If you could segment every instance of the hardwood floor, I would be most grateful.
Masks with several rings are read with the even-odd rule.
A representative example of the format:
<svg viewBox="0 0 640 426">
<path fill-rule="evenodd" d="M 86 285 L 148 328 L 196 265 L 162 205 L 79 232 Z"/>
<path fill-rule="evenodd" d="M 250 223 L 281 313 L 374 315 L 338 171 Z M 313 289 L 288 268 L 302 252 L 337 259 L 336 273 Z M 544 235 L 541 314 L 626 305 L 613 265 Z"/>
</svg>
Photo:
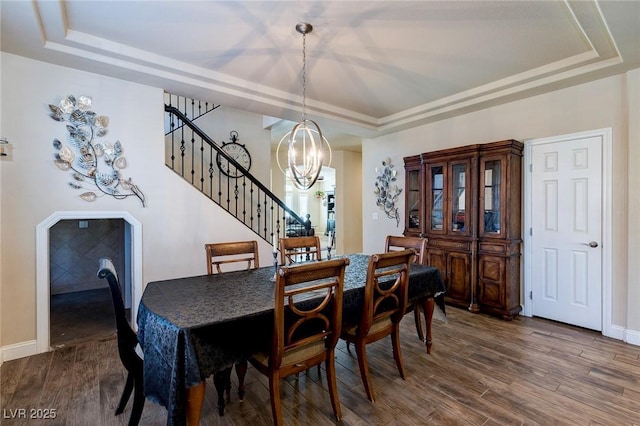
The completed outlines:
<svg viewBox="0 0 640 426">
<path fill-rule="evenodd" d="M 432 355 L 427 356 L 423 345 L 417 340 L 412 316 L 407 316 L 402 324 L 402 347 L 407 377 L 404 382 L 398 375 L 391 353 L 391 344 L 388 338 L 368 346 L 369 361 L 377 399 L 373 404 L 367 400 L 360 378 L 355 357 L 348 352 L 343 341 L 339 343 L 337 356 L 338 384 L 345 425 L 640 425 L 640 348 L 603 337 L 598 333 L 539 319 L 519 317 L 510 322 L 449 307 L 447 312 L 448 322 L 434 321 L 434 346 Z M 131 401 L 122 416 L 115 417 L 114 412 L 124 384 L 124 371 L 118 358 L 115 339 L 107 338 L 65 347 L 51 352 L 3 363 L 1 370 L 1 425 L 126 425 L 131 409 Z M 285 425 L 329 425 L 334 423 L 324 375 L 319 378 L 314 367 L 298 378 L 289 377 L 281 388 Z M 223 417 L 217 416 L 213 383 L 209 380 L 201 425 L 272 425 L 267 380 L 250 367 L 247 376 L 247 396 L 241 404 L 234 395 Z M 166 425 L 166 410 L 147 400 L 141 425 Z M 56 409 L 56 418 L 52 420 L 10 419 L 20 408 L 29 409 Z"/>
</svg>

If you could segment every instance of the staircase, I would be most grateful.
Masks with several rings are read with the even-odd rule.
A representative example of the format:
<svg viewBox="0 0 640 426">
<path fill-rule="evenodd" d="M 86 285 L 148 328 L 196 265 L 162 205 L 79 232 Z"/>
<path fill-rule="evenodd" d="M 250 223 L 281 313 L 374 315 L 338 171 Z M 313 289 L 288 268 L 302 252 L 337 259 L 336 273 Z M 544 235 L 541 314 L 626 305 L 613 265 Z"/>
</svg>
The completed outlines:
<svg viewBox="0 0 640 426">
<path fill-rule="evenodd" d="M 223 151 L 220 146 L 198 127 L 194 121 L 221 106 L 205 103 L 192 99 L 166 94 L 165 115 L 165 159 L 167 166 L 204 195 L 217 204 L 267 242 L 271 243 L 279 238 L 305 234 L 304 219 L 299 216 L 257 179 Z M 238 178 L 231 178 L 220 171 L 220 164 L 231 170 L 237 171 Z"/>
</svg>

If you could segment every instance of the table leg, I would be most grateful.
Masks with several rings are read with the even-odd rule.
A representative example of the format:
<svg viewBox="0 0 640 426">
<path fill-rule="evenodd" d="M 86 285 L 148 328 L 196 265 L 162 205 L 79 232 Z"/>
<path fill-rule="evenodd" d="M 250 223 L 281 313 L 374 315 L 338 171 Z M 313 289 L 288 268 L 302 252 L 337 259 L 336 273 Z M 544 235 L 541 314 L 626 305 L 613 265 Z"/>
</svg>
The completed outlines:
<svg viewBox="0 0 640 426">
<path fill-rule="evenodd" d="M 218 396 L 217 406 L 219 415 L 222 416 L 224 415 L 225 401 L 224 397 L 225 393 L 230 387 L 230 378 L 232 367 L 227 367 L 214 373 L 213 377 L 214 385 L 216 389 Z"/>
<path fill-rule="evenodd" d="M 435 303 L 435 299 L 432 297 L 426 298 L 422 300 L 424 312 L 426 327 L 426 337 L 425 341 L 427 352 L 427 354 L 431 354 L 432 342 L 432 320 L 434 309 Z"/>
<path fill-rule="evenodd" d="M 248 361 L 241 361 L 235 364 L 235 369 L 238 380 L 238 398 L 241 403 L 244 399 L 245 391 L 245 387 L 244 383 L 248 365 Z"/>
<path fill-rule="evenodd" d="M 187 423 L 188 426 L 199 426 L 206 388 L 206 384 L 204 381 L 199 384 L 192 387 L 187 388 L 187 409 L 186 407 Z"/>
</svg>

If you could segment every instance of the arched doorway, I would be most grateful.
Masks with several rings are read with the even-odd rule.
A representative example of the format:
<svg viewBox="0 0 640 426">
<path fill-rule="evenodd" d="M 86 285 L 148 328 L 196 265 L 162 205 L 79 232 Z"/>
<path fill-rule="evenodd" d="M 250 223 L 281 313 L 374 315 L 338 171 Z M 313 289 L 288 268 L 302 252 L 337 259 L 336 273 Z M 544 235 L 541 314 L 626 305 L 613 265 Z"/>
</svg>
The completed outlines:
<svg viewBox="0 0 640 426">
<path fill-rule="evenodd" d="M 137 307 L 142 294 L 142 267 L 141 263 L 142 253 L 141 243 L 142 239 L 141 223 L 127 212 L 93 211 L 89 212 L 55 212 L 36 227 L 36 273 L 37 323 L 36 338 L 37 352 L 41 353 L 50 350 L 50 251 L 50 239 L 49 232 L 52 226 L 63 220 L 124 219 L 124 275 L 123 280 L 125 288 L 132 289 L 124 294 L 130 294 L 131 302 L 131 318 L 135 319 L 137 315 Z M 135 320 L 131 323 L 135 326 Z"/>
</svg>

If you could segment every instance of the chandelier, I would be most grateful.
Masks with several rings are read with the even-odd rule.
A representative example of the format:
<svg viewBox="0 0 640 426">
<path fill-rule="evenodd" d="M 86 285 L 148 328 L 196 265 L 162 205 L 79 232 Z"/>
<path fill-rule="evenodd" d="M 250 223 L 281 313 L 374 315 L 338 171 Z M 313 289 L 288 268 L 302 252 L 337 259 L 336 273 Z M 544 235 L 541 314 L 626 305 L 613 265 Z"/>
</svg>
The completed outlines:
<svg viewBox="0 0 640 426">
<path fill-rule="evenodd" d="M 283 173 L 287 174 L 287 170 L 283 168 L 280 162 L 280 150 L 282 145 L 287 144 L 287 162 L 289 178 L 295 187 L 301 190 L 306 190 L 313 186 L 318 179 L 325 161 L 325 157 L 328 157 L 327 167 L 331 162 L 331 147 L 316 122 L 306 118 L 306 34 L 310 33 L 313 28 L 311 24 L 304 22 L 296 24 L 296 30 L 303 35 L 303 66 L 302 73 L 303 97 L 302 120 L 295 125 L 290 132 L 284 135 L 278 144 L 276 151 L 276 156 L 279 167 Z"/>
</svg>

